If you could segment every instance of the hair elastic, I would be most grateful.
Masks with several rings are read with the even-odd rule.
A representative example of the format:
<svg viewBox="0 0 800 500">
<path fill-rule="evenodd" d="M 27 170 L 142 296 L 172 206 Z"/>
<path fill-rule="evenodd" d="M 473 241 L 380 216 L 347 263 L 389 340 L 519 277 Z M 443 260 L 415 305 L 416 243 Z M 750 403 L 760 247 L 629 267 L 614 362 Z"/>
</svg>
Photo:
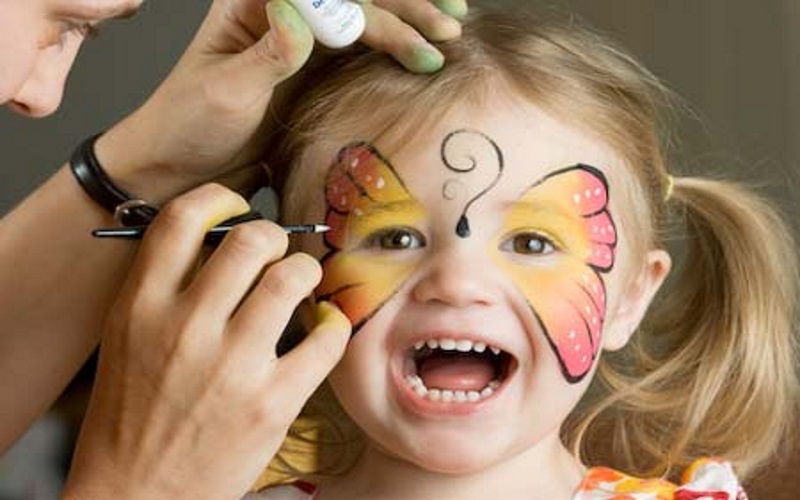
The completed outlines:
<svg viewBox="0 0 800 500">
<path fill-rule="evenodd" d="M 111 179 L 102 167 L 95 154 L 94 145 L 101 134 L 97 134 L 86 139 L 77 146 L 70 159 L 70 168 L 76 179 L 86 193 L 97 203 L 113 215 L 116 222 L 124 226 L 140 225 L 149 224 L 158 212 L 156 207 L 132 195 L 115 185 Z"/>
<path fill-rule="evenodd" d="M 674 192 L 675 182 L 673 175 L 667 175 L 666 180 L 666 186 L 664 194 L 664 201 L 666 202 L 670 201 L 672 197 Z"/>
</svg>

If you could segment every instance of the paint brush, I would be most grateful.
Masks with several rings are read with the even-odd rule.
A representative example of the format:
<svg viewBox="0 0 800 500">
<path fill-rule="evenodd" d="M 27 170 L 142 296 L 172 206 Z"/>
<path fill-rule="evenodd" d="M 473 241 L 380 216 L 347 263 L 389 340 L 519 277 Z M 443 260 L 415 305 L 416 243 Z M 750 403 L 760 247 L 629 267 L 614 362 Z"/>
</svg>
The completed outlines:
<svg viewBox="0 0 800 500">
<path fill-rule="evenodd" d="M 265 218 L 258 212 L 252 211 L 247 213 L 227 220 L 208 230 L 204 239 L 204 243 L 218 244 L 226 234 L 239 224 Z M 100 228 L 92 231 L 92 235 L 97 238 L 109 238 L 135 240 L 141 239 L 144 235 L 148 227 L 147 225 L 134 226 L 115 228 Z M 282 226 L 284 230 L 287 234 L 315 233 L 323 233 L 329 231 L 330 227 L 324 224 L 306 224 L 302 225 L 290 225 Z"/>
</svg>

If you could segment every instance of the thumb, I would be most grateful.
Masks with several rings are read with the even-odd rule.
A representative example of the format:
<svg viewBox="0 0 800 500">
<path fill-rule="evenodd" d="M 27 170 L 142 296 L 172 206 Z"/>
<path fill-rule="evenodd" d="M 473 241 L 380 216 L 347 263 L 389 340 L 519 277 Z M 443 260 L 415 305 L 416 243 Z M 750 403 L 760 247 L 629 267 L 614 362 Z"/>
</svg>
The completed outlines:
<svg viewBox="0 0 800 500">
<path fill-rule="evenodd" d="M 314 41 L 312 31 L 295 8 L 286 0 L 271 0 L 266 5 L 266 13 L 270 27 L 261 39 L 236 57 L 238 68 L 233 69 L 238 78 L 242 78 L 244 84 L 270 92 L 274 86 L 296 73 L 308 59 L 313 49 Z"/>
</svg>

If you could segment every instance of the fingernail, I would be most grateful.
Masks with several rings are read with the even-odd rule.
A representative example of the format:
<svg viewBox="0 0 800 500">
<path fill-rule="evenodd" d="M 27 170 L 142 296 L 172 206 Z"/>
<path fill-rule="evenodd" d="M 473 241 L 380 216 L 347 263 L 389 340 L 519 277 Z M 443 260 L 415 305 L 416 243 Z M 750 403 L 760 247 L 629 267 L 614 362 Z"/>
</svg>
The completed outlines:
<svg viewBox="0 0 800 500">
<path fill-rule="evenodd" d="M 238 197 L 226 197 L 217 204 L 204 225 L 206 231 L 226 220 L 246 213 L 250 210 L 250 206 L 244 198 Z"/>
<path fill-rule="evenodd" d="M 321 301 L 316 304 L 315 313 L 315 323 L 319 324 L 323 322 L 333 314 L 334 314 L 336 310 L 330 302 L 325 301 Z"/>
<path fill-rule="evenodd" d="M 469 9 L 465 0 L 435 0 L 434 3 L 442 12 L 462 21 L 467 15 Z"/>
<path fill-rule="evenodd" d="M 318 325 L 325 323 L 341 323 L 341 326 L 349 328 L 350 324 L 349 320 L 339 308 L 332 303 L 327 301 L 321 301 L 316 304 L 315 313 L 315 323 Z"/>
<path fill-rule="evenodd" d="M 444 64 L 444 55 L 435 48 L 429 45 L 418 45 L 411 48 L 406 66 L 410 71 L 418 73 L 432 73 L 441 69 Z"/>
<path fill-rule="evenodd" d="M 273 45 L 270 49 L 286 63 L 286 75 L 294 73 L 308 58 L 313 48 L 314 42 L 312 31 L 300 14 L 287 0 L 271 0 L 267 5 L 267 13 L 270 25 L 270 40 Z"/>
<path fill-rule="evenodd" d="M 279 21 L 282 25 L 292 31 L 298 32 L 296 31 L 310 30 L 298 11 L 285 0 L 272 0 L 267 4 L 267 8 L 271 11 L 274 16 L 275 20 Z"/>
</svg>

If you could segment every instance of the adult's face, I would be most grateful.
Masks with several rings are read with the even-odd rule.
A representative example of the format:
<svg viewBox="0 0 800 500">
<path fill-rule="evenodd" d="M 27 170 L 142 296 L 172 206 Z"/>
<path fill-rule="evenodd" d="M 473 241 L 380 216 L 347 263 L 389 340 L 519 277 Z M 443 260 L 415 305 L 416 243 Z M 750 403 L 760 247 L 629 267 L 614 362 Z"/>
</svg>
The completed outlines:
<svg viewBox="0 0 800 500">
<path fill-rule="evenodd" d="M 135 12 L 143 0 L 0 0 L 0 69 L 0 104 L 6 104 L 15 111 L 31 117 L 42 117 L 53 113 L 60 105 L 64 84 L 81 44 L 90 30 L 104 20 L 127 16 Z"/>
</svg>

